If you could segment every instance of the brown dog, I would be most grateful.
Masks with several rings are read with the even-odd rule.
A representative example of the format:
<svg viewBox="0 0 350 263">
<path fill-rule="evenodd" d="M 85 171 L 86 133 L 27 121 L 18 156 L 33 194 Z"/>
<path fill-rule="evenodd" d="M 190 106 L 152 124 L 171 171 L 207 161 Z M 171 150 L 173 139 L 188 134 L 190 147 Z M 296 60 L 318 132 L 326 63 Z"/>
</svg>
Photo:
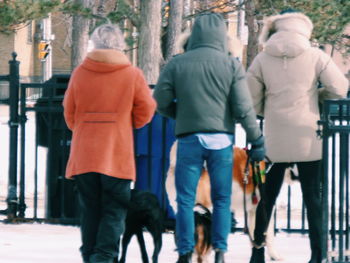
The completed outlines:
<svg viewBox="0 0 350 263">
<path fill-rule="evenodd" d="M 232 178 L 233 182 L 233 188 L 236 187 L 233 191 L 232 200 L 232 210 L 240 209 L 243 210 L 243 189 L 245 184 L 246 199 L 246 207 L 248 214 L 248 229 L 251 236 L 254 230 L 255 216 L 255 212 L 257 204 L 255 193 L 259 194 L 253 182 L 252 169 L 250 164 L 248 165 L 249 173 L 246 186 L 244 180 L 248 156 L 246 150 L 238 147 L 234 147 L 234 162 Z M 207 170 L 203 169 L 201 177 L 198 184 L 196 196 L 196 202 L 208 208 L 212 208 L 212 204 L 210 196 L 210 178 Z M 207 255 L 211 252 L 210 241 L 204 236 L 207 231 L 203 226 L 196 227 L 196 234 L 198 237 L 195 249 L 195 253 L 197 256 L 197 262 L 199 263 L 207 261 Z M 176 208 L 175 197 L 175 186 L 174 179 L 176 159 L 177 143 L 175 143 L 172 148 L 170 154 L 170 166 L 166 182 L 166 187 L 170 202 L 173 207 Z M 273 244 L 273 227 L 269 227 L 266 240 L 268 252 L 271 258 L 275 260 L 281 259 L 279 255 L 275 251 Z M 265 162 L 260 162 L 260 168 L 265 170 Z M 242 199 L 242 202 L 236 207 L 238 202 L 233 202 L 236 199 Z M 274 226 L 271 222 L 269 226 Z"/>
</svg>

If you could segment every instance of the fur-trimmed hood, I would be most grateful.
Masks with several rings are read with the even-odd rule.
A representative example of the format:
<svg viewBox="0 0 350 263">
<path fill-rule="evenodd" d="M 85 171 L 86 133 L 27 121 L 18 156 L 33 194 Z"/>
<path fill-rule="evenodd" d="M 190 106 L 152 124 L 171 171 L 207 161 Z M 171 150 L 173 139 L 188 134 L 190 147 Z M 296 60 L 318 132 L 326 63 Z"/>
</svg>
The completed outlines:
<svg viewBox="0 0 350 263">
<path fill-rule="evenodd" d="M 305 15 L 301 13 L 285 13 L 287 14 L 278 15 L 267 17 L 264 21 L 264 25 L 261 33 L 259 39 L 260 44 L 265 44 L 274 32 L 275 33 L 281 31 L 289 31 L 301 34 L 309 39 L 311 35 L 313 28 L 313 24 L 309 18 Z"/>
<path fill-rule="evenodd" d="M 117 50 L 111 49 L 95 49 L 88 53 L 82 64 L 82 67 L 88 70 L 96 72 L 110 72 L 131 66 L 131 64 L 127 56 L 122 52 Z"/>
<path fill-rule="evenodd" d="M 266 52 L 272 56 L 293 57 L 297 56 L 305 50 L 310 47 L 310 42 L 309 40 L 311 36 L 313 28 L 313 24 L 309 18 L 305 15 L 301 13 L 286 13 L 279 15 L 271 16 L 265 19 L 263 28 L 259 38 L 259 42 L 264 46 Z"/>
<path fill-rule="evenodd" d="M 130 62 L 126 55 L 122 52 L 118 50 L 112 49 L 94 49 L 86 55 L 88 58 L 98 62 L 110 64 L 114 64 L 123 65 L 125 64 L 129 66 Z"/>
</svg>

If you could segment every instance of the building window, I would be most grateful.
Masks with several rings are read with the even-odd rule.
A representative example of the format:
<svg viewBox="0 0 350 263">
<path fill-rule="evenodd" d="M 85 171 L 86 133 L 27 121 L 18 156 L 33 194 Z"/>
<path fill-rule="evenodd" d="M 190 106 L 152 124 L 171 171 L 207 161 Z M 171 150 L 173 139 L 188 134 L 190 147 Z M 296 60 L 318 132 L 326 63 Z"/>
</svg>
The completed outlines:
<svg viewBox="0 0 350 263">
<path fill-rule="evenodd" d="M 32 44 L 33 42 L 33 35 L 32 22 L 29 22 L 28 26 L 27 27 L 27 42 L 28 44 Z"/>
</svg>

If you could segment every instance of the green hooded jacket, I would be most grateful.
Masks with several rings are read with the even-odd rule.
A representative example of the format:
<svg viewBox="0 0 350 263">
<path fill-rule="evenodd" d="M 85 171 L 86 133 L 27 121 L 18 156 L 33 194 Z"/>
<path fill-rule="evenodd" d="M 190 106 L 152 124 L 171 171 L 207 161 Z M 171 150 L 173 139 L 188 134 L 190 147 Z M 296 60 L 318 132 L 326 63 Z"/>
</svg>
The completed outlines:
<svg viewBox="0 0 350 263">
<path fill-rule="evenodd" d="M 247 134 L 248 141 L 254 141 L 262 135 L 256 121 L 256 115 L 252 104 L 252 100 L 246 82 L 244 69 L 238 61 L 228 55 L 227 44 L 227 29 L 223 17 L 218 14 L 211 13 L 202 15 L 196 19 L 184 54 L 174 56 L 162 71 L 154 92 L 154 97 L 158 103 L 157 111 L 161 114 L 176 120 L 175 135 L 181 136 L 193 133 L 234 133 L 235 120 L 240 122 Z"/>
</svg>

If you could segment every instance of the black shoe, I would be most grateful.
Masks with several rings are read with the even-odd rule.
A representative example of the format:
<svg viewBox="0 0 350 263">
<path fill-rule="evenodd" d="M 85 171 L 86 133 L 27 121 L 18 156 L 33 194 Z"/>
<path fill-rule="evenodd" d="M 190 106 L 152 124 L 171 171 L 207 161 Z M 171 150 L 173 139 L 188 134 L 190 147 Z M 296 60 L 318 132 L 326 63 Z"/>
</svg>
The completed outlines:
<svg viewBox="0 0 350 263">
<path fill-rule="evenodd" d="M 231 228 L 230 232 L 233 233 L 236 231 L 236 226 L 238 223 L 239 222 L 235 219 L 235 215 L 234 212 L 231 212 Z"/>
<path fill-rule="evenodd" d="M 224 252 L 220 250 L 216 250 L 215 255 L 215 263 L 225 263 L 224 256 Z"/>
<path fill-rule="evenodd" d="M 322 263 L 322 259 L 320 258 L 311 258 L 309 262 L 307 263 Z"/>
<path fill-rule="evenodd" d="M 320 251 L 312 251 L 312 253 L 310 261 L 307 263 L 320 263 L 322 262 L 322 258 L 321 253 Z"/>
<path fill-rule="evenodd" d="M 179 258 L 177 262 L 175 263 L 190 263 L 192 262 L 191 258 L 192 260 L 192 252 L 188 252 L 188 253 L 181 255 L 179 255 Z"/>
<path fill-rule="evenodd" d="M 249 263 L 265 263 L 264 247 L 258 249 L 254 247 L 253 246 L 252 253 Z"/>
</svg>

